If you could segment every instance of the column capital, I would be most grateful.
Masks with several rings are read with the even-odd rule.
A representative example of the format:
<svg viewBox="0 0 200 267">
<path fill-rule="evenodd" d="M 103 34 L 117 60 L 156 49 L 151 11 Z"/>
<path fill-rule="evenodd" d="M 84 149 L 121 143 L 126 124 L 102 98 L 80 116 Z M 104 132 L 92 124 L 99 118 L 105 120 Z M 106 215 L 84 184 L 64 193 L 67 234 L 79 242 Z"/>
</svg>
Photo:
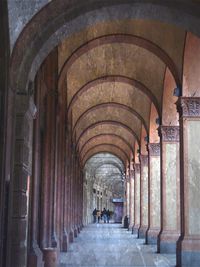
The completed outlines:
<svg viewBox="0 0 200 267">
<path fill-rule="evenodd" d="M 139 156 L 140 162 L 144 167 L 144 165 L 148 165 L 148 155 L 142 155 L 142 154 Z"/>
<path fill-rule="evenodd" d="M 200 97 L 179 97 L 178 101 L 176 102 L 177 108 L 178 113 L 179 111 L 180 117 L 200 117 Z"/>
<path fill-rule="evenodd" d="M 160 156 L 160 143 L 149 143 L 148 146 L 149 155 L 152 156 Z"/>
<path fill-rule="evenodd" d="M 159 134 L 162 138 L 162 141 L 167 142 L 179 142 L 179 138 L 180 130 L 179 126 L 160 126 L 159 129 Z"/>
</svg>

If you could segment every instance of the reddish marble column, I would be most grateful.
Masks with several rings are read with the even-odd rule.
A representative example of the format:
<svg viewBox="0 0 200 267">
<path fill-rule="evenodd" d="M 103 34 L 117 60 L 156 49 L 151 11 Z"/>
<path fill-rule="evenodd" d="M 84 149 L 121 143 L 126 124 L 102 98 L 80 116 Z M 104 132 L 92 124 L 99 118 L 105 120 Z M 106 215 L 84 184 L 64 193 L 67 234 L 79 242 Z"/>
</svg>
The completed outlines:
<svg viewBox="0 0 200 267">
<path fill-rule="evenodd" d="M 148 222 L 149 223 L 146 238 L 146 243 L 149 244 L 157 244 L 157 240 L 159 232 L 160 232 L 160 144 L 158 143 L 149 143 L 148 147 L 149 153 L 149 177 L 148 175 L 149 181 L 148 179 L 149 193 L 148 191 L 149 198 L 148 205 L 149 203 L 148 213 L 149 217 Z"/>
<path fill-rule="evenodd" d="M 140 191 L 140 224 L 139 233 L 138 231 L 139 238 L 145 238 L 148 227 L 148 155 L 140 155 L 140 164 L 141 172 Z"/>
<path fill-rule="evenodd" d="M 180 187 L 181 227 L 181 236 L 178 242 L 177 249 L 177 266 L 186 267 L 199 266 L 200 260 L 200 181 L 199 177 L 200 171 L 200 140 L 199 136 L 200 130 L 200 97 L 180 97 L 177 103 L 178 110 L 180 115 Z"/>
<path fill-rule="evenodd" d="M 180 167 L 179 163 L 180 159 L 179 152 L 179 126 L 161 126 L 159 131 L 161 136 L 161 191 L 161 231 L 159 235 L 158 242 L 158 252 L 165 253 L 176 253 L 176 243 L 180 235 L 180 171 Z"/>
<path fill-rule="evenodd" d="M 138 230 L 140 226 L 140 165 L 139 163 L 135 163 L 134 169 L 135 173 L 134 186 L 134 204 L 135 202 L 134 209 L 134 213 L 135 217 L 134 222 L 134 233 L 138 234 Z"/>
</svg>

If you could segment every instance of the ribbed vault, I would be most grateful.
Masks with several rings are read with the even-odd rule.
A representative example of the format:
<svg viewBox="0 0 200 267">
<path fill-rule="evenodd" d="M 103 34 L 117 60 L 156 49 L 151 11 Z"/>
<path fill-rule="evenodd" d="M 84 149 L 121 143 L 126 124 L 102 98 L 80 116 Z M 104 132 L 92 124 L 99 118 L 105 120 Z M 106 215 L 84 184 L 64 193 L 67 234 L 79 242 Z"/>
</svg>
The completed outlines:
<svg viewBox="0 0 200 267">
<path fill-rule="evenodd" d="M 84 170 L 88 174 L 95 184 L 99 185 L 97 184 L 103 185 L 107 188 L 112 191 L 114 196 L 123 197 L 123 193 L 124 187 L 123 189 L 124 170 L 125 170 L 123 162 L 117 157 L 115 155 L 108 153 L 99 153 L 89 158 L 91 159 L 88 159 L 85 165 Z"/>
</svg>

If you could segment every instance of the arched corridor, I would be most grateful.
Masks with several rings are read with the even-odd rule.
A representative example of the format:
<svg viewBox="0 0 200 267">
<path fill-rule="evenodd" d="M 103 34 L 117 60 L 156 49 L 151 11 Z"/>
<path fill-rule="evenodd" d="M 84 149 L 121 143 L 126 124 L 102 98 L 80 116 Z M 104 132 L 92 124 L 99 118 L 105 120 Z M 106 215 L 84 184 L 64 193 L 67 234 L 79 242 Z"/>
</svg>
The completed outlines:
<svg viewBox="0 0 200 267">
<path fill-rule="evenodd" d="M 115 224 L 108 226 L 101 224 L 98 230 L 105 235 L 107 231 L 115 232 L 118 241 L 122 240 L 135 253 L 134 257 L 127 253 L 127 261 L 131 266 L 137 263 L 137 257 L 148 265 L 145 261 L 146 252 L 155 251 L 149 257 L 155 266 L 165 266 L 173 253 L 172 266 L 183 267 L 200 267 L 200 143 L 199 139 L 200 123 L 200 2 L 187 0 L 139 0 L 29 0 L 0 0 L 0 102 L 0 263 L 1 267 L 56 267 L 63 258 L 68 261 L 72 249 L 83 236 L 96 229 L 94 210 L 102 211 L 105 207 Z M 118 230 L 119 223 L 126 223 L 129 230 Z M 87 245 L 82 251 L 86 258 Z M 119 253 L 123 253 L 123 247 L 118 246 Z M 64 262 L 72 266 L 77 262 Z M 140 257 L 144 247 L 144 256 Z M 110 243 L 114 242 L 111 236 Z"/>
</svg>

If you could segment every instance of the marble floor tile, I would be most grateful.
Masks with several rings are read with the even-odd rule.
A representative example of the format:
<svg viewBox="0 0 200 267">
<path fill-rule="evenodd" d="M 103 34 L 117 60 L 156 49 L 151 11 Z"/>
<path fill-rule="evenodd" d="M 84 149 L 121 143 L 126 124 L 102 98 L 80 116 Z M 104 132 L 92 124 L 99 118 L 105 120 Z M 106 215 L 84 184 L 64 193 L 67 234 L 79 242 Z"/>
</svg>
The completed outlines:
<svg viewBox="0 0 200 267">
<path fill-rule="evenodd" d="M 174 267 L 176 262 L 175 254 L 164 255 L 156 253 L 156 246 L 149 245 L 145 245 L 143 239 L 137 239 L 136 235 L 132 235 L 130 231 L 128 231 L 118 224 L 91 224 L 84 228 L 79 235 L 70 246 L 68 252 L 60 254 L 60 262 L 59 267 L 129 267 L 138 267 L 142 266 L 149 267 Z"/>
</svg>

